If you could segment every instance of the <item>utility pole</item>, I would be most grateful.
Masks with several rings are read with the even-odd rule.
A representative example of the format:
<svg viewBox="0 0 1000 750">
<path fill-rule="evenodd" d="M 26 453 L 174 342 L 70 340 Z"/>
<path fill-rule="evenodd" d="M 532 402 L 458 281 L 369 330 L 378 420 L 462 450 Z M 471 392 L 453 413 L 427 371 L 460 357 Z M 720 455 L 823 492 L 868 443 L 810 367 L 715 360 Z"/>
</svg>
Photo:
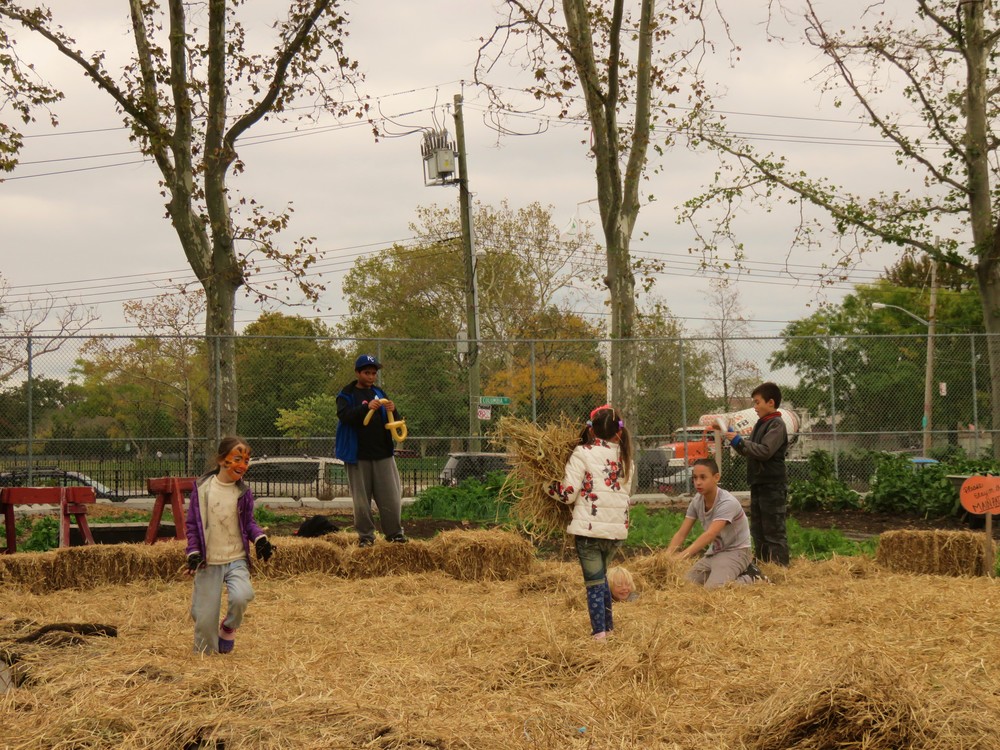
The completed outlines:
<svg viewBox="0 0 1000 750">
<path fill-rule="evenodd" d="M 937 263 L 936 259 L 931 259 L 931 289 L 929 306 L 927 347 L 925 381 L 923 428 L 923 456 L 929 457 L 932 446 L 932 400 L 934 373 L 934 345 L 937 291 Z"/>
<path fill-rule="evenodd" d="M 481 392 L 479 354 L 480 331 L 478 309 L 478 291 L 472 217 L 471 194 L 469 188 L 466 153 L 462 94 L 455 94 L 454 99 L 460 199 L 460 215 L 463 245 L 465 254 L 466 277 L 465 281 L 466 321 L 468 336 L 467 366 L 469 383 L 469 451 L 478 451 L 481 447 L 478 411 Z"/>
</svg>

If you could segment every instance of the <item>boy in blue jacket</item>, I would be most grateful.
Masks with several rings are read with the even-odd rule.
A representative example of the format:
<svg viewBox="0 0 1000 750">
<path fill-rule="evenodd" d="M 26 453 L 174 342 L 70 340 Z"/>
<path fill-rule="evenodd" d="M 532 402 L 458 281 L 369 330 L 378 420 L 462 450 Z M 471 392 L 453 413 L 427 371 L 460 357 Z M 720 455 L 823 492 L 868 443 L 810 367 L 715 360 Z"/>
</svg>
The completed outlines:
<svg viewBox="0 0 1000 750">
<path fill-rule="evenodd" d="M 401 523 L 401 480 L 394 458 L 394 445 L 390 431 L 384 428 L 394 411 L 398 415 L 394 403 L 375 383 L 382 365 L 374 355 L 364 354 L 357 358 L 355 365 L 356 379 L 346 385 L 337 395 L 338 426 L 336 432 L 335 456 L 344 461 L 353 502 L 354 526 L 358 533 L 360 546 L 374 545 L 375 525 L 371 510 L 372 499 L 378 507 L 381 531 L 389 542 L 407 542 Z M 372 412 L 371 416 L 366 424 L 365 419 Z"/>
</svg>

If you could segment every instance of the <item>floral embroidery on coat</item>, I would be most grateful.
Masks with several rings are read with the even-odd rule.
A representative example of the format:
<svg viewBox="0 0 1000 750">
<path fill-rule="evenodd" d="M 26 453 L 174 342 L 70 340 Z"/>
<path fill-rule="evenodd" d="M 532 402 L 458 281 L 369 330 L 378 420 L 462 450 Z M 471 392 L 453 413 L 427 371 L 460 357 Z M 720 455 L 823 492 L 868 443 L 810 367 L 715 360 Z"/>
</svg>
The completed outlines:
<svg viewBox="0 0 1000 750">
<path fill-rule="evenodd" d="M 621 490 L 621 485 L 619 479 L 621 475 L 620 463 L 616 461 L 609 460 L 604 468 L 605 479 L 604 481 L 606 486 L 615 490 Z"/>
</svg>

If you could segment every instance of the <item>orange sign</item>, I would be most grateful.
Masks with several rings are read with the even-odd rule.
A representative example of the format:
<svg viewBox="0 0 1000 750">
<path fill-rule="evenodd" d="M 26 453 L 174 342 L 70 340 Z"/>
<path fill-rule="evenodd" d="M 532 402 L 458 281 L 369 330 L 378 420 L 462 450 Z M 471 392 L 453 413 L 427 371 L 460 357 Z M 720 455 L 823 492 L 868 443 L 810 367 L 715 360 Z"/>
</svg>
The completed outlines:
<svg viewBox="0 0 1000 750">
<path fill-rule="evenodd" d="M 968 512 L 977 514 L 994 513 L 1000 510 L 1000 477 L 992 476 L 971 476 L 963 482 L 960 492 L 960 500 L 962 505 Z"/>
</svg>

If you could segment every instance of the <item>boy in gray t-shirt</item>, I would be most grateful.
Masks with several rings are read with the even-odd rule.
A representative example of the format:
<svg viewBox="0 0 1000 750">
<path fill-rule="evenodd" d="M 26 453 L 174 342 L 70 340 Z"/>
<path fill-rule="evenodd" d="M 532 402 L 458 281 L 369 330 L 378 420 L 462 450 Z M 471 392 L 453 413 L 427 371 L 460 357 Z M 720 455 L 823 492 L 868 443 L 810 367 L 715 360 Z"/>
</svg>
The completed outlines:
<svg viewBox="0 0 1000 750">
<path fill-rule="evenodd" d="M 749 582 L 742 574 L 752 560 L 751 541 L 748 519 L 739 501 L 728 491 L 719 487 L 720 473 L 714 458 L 697 460 L 692 468 L 692 478 L 697 495 L 689 505 L 682 525 L 668 546 L 668 552 L 677 554 L 683 559 L 692 558 L 704 549 L 705 553 L 688 572 L 686 579 L 710 589 L 719 587 L 731 582 Z M 685 550 L 679 551 L 696 520 L 704 530 Z"/>
</svg>

